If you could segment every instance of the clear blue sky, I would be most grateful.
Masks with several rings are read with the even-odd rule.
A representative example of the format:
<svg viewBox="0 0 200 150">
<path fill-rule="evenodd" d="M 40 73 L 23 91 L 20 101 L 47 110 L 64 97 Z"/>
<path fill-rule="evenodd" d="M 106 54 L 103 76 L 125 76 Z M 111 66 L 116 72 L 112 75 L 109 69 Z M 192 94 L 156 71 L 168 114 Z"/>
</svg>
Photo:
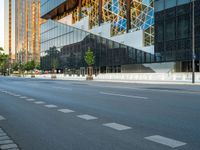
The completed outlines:
<svg viewBox="0 0 200 150">
<path fill-rule="evenodd" d="M 4 47 L 4 0 L 0 0 L 0 47 Z"/>
</svg>

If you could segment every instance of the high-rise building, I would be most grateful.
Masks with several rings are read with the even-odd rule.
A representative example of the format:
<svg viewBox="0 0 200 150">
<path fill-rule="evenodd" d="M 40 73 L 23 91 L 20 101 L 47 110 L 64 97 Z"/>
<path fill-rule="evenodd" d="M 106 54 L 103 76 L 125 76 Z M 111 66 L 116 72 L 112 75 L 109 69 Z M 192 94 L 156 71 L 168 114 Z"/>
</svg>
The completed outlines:
<svg viewBox="0 0 200 150">
<path fill-rule="evenodd" d="M 196 59 L 195 64 L 196 71 L 200 71 L 200 18 L 199 20 L 200 12 L 200 0 L 194 0 L 194 27 L 193 25 L 193 5 L 192 0 L 156 0 L 155 3 L 155 53 L 162 55 L 162 61 L 167 62 L 171 61 L 172 62 L 176 62 L 176 70 L 182 72 L 188 72 L 192 71 L 192 61 L 193 57 Z M 195 42 L 195 57 L 192 52 L 193 39 Z M 195 34 L 194 39 L 192 35 L 193 29 L 194 28 Z"/>
<path fill-rule="evenodd" d="M 26 62 L 32 60 L 34 60 L 38 62 L 40 61 L 40 0 L 5 0 L 5 50 L 18 62 Z"/>
<path fill-rule="evenodd" d="M 15 0 L 5 0 L 4 3 L 4 11 L 5 9 L 4 18 L 4 49 L 7 54 L 9 54 L 10 59 L 13 61 L 15 58 Z"/>
<path fill-rule="evenodd" d="M 192 54 L 192 12 L 193 8 L 191 2 L 194 0 L 41 0 L 41 18 L 48 20 L 41 25 L 41 66 L 46 70 L 50 70 L 55 62 L 58 69 L 62 71 L 72 69 L 82 72 L 86 66 L 84 59 L 85 51 L 89 48 L 93 50 L 95 55 L 96 60 L 94 66 L 96 72 L 160 72 L 191 71 L 191 61 L 195 56 L 196 62 L 196 71 L 200 71 L 200 50 L 199 45 L 200 41 L 199 30 L 200 25 L 199 20 L 200 0 L 195 0 L 195 55 Z"/>
<path fill-rule="evenodd" d="M 32 60 L 39 62 L 40 58 L 40 0 L 16 0 L 16 47 L 16 57 L 17 61 L 22 62 L 26 62 Z"/>
</svg>

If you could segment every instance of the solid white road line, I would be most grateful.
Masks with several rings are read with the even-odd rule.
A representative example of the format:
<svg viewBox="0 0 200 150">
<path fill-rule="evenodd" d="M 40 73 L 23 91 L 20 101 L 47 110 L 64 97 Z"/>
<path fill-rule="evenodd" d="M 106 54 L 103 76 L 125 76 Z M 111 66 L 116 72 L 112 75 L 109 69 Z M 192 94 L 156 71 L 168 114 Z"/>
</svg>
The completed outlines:
<svg viewBox="0 0 200 150">
<path fill-rule="evenodd" d="M 5 120 L 5 118 L 4 117 L 0 115 L 0 121 Z"/>
<path fill-rule="evenodd" d="M 52 105 L 45 105 L 45 107 L 50 108 L 58 108 L 56 107 L 58 106 L 54 105 L 50 104 Z"/>
<path fill-rule="evenodd" d="M 150 141 L 165 145 L 170 147 L 173 148 L 179 147 L 188 144 L 186 143 L 172 139 L 168 138 L 158 135 L 154 135 L 152 136 L 146 137 L 144 138 Z"/>
<path fill-rule="evenodd" d="M 131 129 L 132 128 L 121 124 L 115 123 L 105 123 L 107 124 L 103 124 L 103 126 L 109 127 L 114 129 L 120 131 Z"/>
<path fill-rule="evenodd" d="M 40 101 L 37 101 L 33 103 L 37 104 L 44 104 L 46 102 Z"/>
<path fill-rule="evenodd" d="M 0 149 L 4 150 L 8 149 L 17 148 L 17 145 L 15 144 L 5 144 L 7 145 L 2 145 L 1 144 Z"/>
<path fill-rule="evenodd" d="M 35 101 L 35 99 L 29 98 L 31 99 L 26 99 L 26 101 Z"/>
<path fill-rule="evenodd" d="M 67 113 L 71 113 L 75 111 L 68 109 L 58 109 L 59 112 Z"/>
<path fill-rule="evenodd" d="M 100 94 L 113 96 L 117 96 L 131 98 L 141 99 L 145 99 L 145 100 L 149 98 L 147 97 L 136 96 L 130 95 L 125 95 L 113 93 L 101 92 L 100 93 Z"/>
<path fill-rule="evenodd" d="M 83 115 L 77 115 L 77 117 L 78 117 L 85 120 L 92 120 L 97 119 L 99 118 L 89 115 L 85 114 Z"/>
</svg>

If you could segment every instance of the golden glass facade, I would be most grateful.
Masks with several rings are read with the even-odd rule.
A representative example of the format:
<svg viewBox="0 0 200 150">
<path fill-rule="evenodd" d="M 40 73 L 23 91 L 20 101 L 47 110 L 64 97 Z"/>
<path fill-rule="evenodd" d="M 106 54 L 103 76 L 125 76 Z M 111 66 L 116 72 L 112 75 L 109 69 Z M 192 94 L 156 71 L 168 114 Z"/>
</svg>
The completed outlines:
<svg viewBox="0 0 200 150">
<path fill-rule="evenodd" d="M 4 49 L 7 54 L 9 54 L 10 60 L 13 61 L 14 61 L 15 57 L 15 0 L 5 0 L 4 3 L 4 7 L 5 11 L 4 16 Z"/>
<path fill-rule="evenodd" d="M 16 0 L 16 39 L 15 37 L 16 43 L 16 60 L 19 62 L 26 62 L 32 60 L 36 60 L 34 61 L 39 62 L 40 60 L 40 0 Z"/>
</svg>

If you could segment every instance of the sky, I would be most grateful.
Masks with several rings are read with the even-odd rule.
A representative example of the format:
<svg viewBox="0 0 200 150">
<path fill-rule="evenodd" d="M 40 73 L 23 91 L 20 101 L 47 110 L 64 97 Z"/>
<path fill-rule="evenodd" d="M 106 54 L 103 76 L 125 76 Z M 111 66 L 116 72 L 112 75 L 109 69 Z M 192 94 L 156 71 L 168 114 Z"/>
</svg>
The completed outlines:
<svg viewBox="0 0 200 150">
<path fill-rule="evenodd" d="M 4 0 L 0 0 L 0 47 L 4 47 Z"/>
</svg>

